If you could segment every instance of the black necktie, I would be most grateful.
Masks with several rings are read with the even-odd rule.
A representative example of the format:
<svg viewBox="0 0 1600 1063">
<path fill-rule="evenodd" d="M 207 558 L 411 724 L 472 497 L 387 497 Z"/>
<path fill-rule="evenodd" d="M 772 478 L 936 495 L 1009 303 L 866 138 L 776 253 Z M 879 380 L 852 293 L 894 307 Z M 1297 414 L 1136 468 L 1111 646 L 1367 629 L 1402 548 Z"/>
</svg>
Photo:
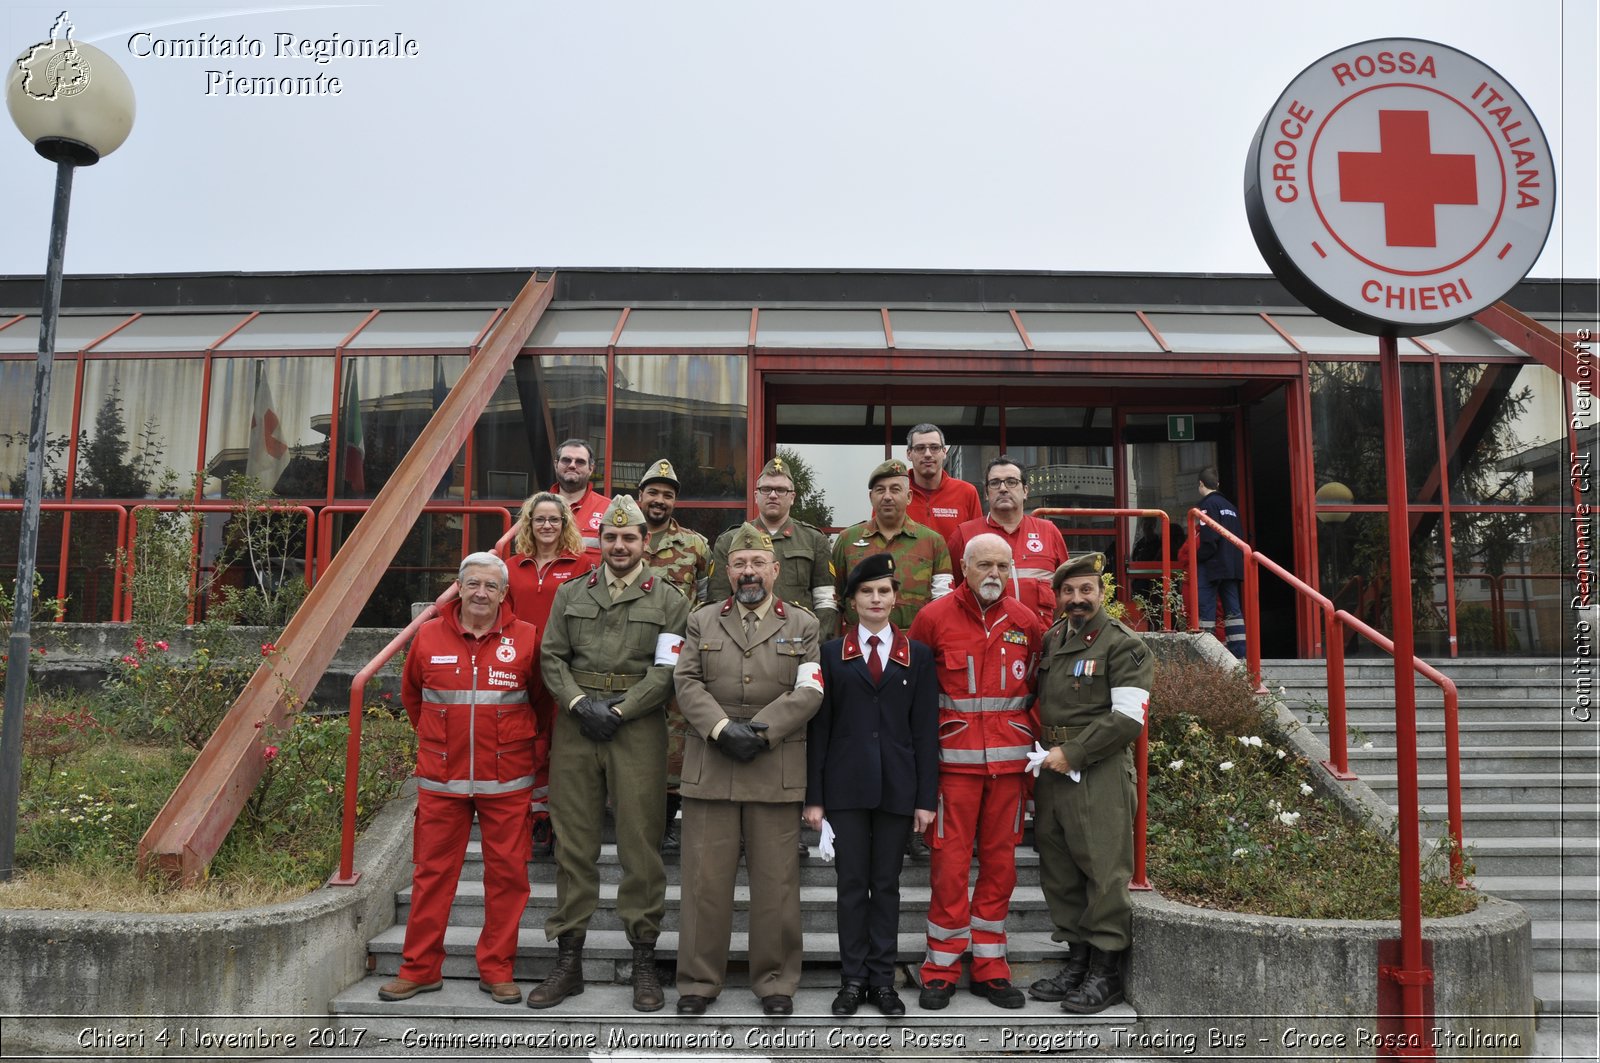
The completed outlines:
<svg viewBox="0 0 1600 1063">
<path fill-rule="evenodd" d="M 869 674 L 872 680 L 876 684 L 880 682 L 883 674 L 883 664 L 878 652 L 881 642 L 877 634 L 868 637 L 867 644 L 868 648 L 867 659 Z"/>
</svg>

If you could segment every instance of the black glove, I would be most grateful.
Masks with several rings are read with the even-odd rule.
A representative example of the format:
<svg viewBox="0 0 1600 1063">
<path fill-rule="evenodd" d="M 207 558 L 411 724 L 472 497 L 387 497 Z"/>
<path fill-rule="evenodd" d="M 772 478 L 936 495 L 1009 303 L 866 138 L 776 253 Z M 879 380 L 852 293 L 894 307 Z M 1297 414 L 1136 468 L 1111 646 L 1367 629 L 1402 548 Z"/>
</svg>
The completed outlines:
<svg viewBox="0 0 1600 1063">
<path fill-rule="evenodd" d="M 723 728 L 716 741 L 719 748 L 726 754 L 743 763 L 749 763 L 760 753 L 768 750 L 768 745 L 762 733 L 768 728 L 768 724 L 761 722 L 732 721 Z"/>
<path fill-rule="evenodd" d="M 610 742 L 624 721 L 621 716 L 611 706 L 620 699 L 603 699 L 587 696 L 578 701 L 571 710 L 584 737 L 593 742 Z"/>
</svg>

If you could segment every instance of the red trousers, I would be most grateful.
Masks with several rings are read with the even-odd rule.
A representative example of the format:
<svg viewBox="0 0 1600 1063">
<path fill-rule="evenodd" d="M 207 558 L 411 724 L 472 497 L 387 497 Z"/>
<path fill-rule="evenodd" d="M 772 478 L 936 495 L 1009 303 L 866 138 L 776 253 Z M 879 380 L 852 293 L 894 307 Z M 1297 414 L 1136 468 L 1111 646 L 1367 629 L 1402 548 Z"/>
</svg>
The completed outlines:
<svg viewBox="0 0 1600 1063">
<path fill-rule="evenodd" d="M 936 821 L 926 834 L 931 853 L 931 898 L 927 924 L 927 953 L 920 972 L 923 985 L 932 980 L 959 981 L 962 953 L 972 950 L 971 977 L 975 982 L 1010 978 L 1004 923 L 1016 881 L 1015 848 L 1021 842 L 1025 800 L 1025 774 L 986 775 L 973 773 L 941 772 L 939 779 L 939 806 Z M 977 841 L 978 876 L 969 896 L 968 882 L 975 837 Z"/>
<path fill-rule="evenodd" d="M 444 939 L 475 812 L 479 823 L 484 865 L 484 925 L 478 939 L 476 958 L 481 979 L 492 983 L 512 981 L 520 920 L 530 893 L 527 865 L 531 855 L 529 795 L 526 789 L 509 795 L 454 797 L 419 791 L 414 833 L 412 903 L 407 924 L 399 977 L 415 982 L 429 983 L 440 979 L 445 954 Z"/>
</svg>

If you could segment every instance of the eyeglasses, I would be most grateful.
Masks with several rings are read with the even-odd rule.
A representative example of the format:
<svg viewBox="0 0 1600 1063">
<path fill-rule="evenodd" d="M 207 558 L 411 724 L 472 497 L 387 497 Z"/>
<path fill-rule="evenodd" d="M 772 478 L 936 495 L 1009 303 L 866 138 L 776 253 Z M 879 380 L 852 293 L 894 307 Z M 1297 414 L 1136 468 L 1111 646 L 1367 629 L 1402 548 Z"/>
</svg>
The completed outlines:
<svg viewBox="0 0 1600 1063">
<path fill-rule="evenodd" d="M 790 487 L 766 485 L 758 485 L 755 492 L 759 495 L 767 495 L 778 497 L 791 493 L 792 489 Z"/>
<path fill-rule="evenodd" d="M 1006 488 L 1010 488 L 1014 489 L 1021 486 L 1023 482 L 1020 478 L 1014 477 L 1009 477 L 1005 478 L 991 478 L 986 481 L 986 487 L 991 489 Z"/>
<path fill-rule="evenodd" d="M 575 466 L 580 467 L 589 465 L 589 461 L 587 458 L 575 457 L 559 457 L 557 464 L 564 466 Z"/>
<path fill-rule="evenodd" d="M 560 516 L 537 516 L 530 519 L 529 523 L 536 525 L 552 525 L 559 526 L 564 522 Z"/>
<path fill-rule="evenodd" d="M 470 579 L 461 584 L 463 590 L 470 592 L 476 591 L 481 589 L 493 592 L 498 591 L 501 585 L 497 581 L 491 580 L 486 580 Z"/>
<path fill-rule="evenodd" d="M 942 452 L 947 448 L 942 444 L 919 444 L 908 447 L 908 451 L 913 454 L 934 454 Z"/>
</svg>

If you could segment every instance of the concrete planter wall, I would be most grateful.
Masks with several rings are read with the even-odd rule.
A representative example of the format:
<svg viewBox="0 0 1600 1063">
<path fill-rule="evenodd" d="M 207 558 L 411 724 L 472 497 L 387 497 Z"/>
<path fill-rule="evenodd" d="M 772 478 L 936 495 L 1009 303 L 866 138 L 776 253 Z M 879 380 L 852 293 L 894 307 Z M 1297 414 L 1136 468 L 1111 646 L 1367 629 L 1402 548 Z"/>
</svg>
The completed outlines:
<svg viewBox="0 0 1600 1063">
<path fill-rule="evenodd" d="M 1170 1055 L 1179 1055 L 1190 1038 L 1196 1054 L 1363 1060 L 1377 1057 L 1378 941 L 1400 936 L 1396 922 L 1301 920 L 1237 914 L 1189 907 L 1149 893 L 1136 896 L 1128 999 L 1142 1017 L 1137 1032 L 1152 1039 L 1167 1035 Z M 1423 935 L 1433 948 L 1435 1018 L 1428 1023 L 1440 1057 L 1465 1058 L 1514 1057 L 1532 1054 L 1534 1033 L 1531 921 L 1520 906 L 1485 897 L 1477 911 L 1462 916 L 1424 921 Z"/>
<path fill-rule="evenodd" d="M 303 898 L 276 906 L 227 912 L 172 915 L 20 910 L 0 911 L 0 1058 L 28 1052 L 64 1056 L 184 1055 L 203 1058 L 254 1058 L 314 1051 L 314 1031 L 326 1026 L 330 999 L 365 974 L 368 938 L 394 923 L 396 889 L 409 880 L 414 789 L 408 786 L 405 796 L 380 811 L 358 843 L 355 865 L 363 877 L 354 887 L 324 887 Z M 195 1038 L 241 1038 L 230 1046 L 218 1040 L 196 1044 Z M 170 1035 L 164 1044 L 156 1040 L 162 1029 Z"/>
</svg>

